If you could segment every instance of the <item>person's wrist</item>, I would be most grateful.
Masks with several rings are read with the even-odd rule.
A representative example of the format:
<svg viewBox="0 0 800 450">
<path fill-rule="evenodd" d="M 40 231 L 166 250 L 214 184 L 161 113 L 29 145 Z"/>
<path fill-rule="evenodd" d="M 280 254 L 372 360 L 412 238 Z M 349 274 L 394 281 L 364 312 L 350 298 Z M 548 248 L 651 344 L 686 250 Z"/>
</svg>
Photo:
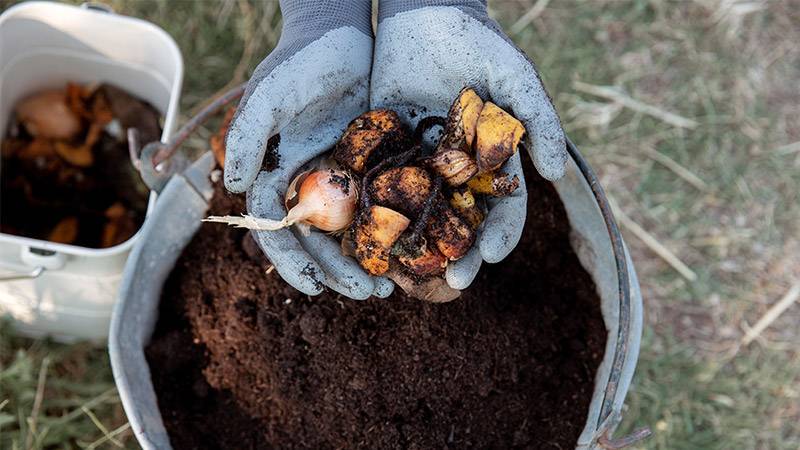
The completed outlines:
<svg viewBox="0 0 800 450">
<path fill-rule="evenodd" d="M 372 0 L 280 0 L 280 4 L 283 21 L 282 35 L 301 35 L 309 33 L 315 33 L 323 34 L 328 31 L 346 26 L 350 26 L 367 35 L 372 37 Z"/>
<path fill-rule="evenodd" d="M 379 22 L 384 20 L 397 14 L 426 7 L 435 7 L 439 6 L 454 7 L 464 10 L 468 10 L 485 13 L 487 9 L 487 0 L 379 0 Z"/>
</svg>

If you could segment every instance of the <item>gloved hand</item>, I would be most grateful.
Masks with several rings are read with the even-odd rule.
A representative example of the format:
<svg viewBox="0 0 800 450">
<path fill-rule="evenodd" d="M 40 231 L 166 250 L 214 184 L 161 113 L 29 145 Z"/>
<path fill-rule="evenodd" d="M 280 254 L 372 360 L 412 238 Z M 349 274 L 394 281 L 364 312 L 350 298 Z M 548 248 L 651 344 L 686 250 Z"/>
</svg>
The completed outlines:
<svg viewBox="0 0 800 450">
<path fill-rule="evenodd" d="M 395 109 L 401 117 L 415 126 L 421 118 L 432 115 L 446 116 L 450 105 L 463 86 L 471 86 L 484 98 L 513 113 L 524 125 L 527 131 L 525 144 L 536 168 L 543 177 L 549 180 L 557 180 L 564 174 L 567 155 L 564 135 L 558 116 L 533 64 L 510 40 L 488 15 L 485 0 L 381 0 L 370 92 L 370 107 Z M 472 282 L 483 260 L 492 263 L 499 262 L 508 255 L 519 242 L 525 221 L 527 195 L 518 151 L 501 170 L 520 177 L 521 185 L 510 197 L 489 200 L 490 211 L 482 225 L 476 246 L 463 258 L 447 266 L 446 278 L 448 284 L 455 289 L 464 289 Z"/>
<path fill-rule="evenodd" d="M 285 215 L 284 198 L 289 182 L 303 165 L 334 145 L 350 121 L 368 108 L 368 91 L 373 45 L 370 0 L 280 0 L 283 17 L 283 30 L 278 44 L 271 54 L 259 65 L 249 83 L 227 135 L 224 177 L 227 189 L 233 192 L 247 192 L 248 211 L 252 216 L 279 219 Z M 283 279 L 305 294 L 316 295 L 326 286 L 350 298 L 363 299 L 373 294 L 384 297 L 390 294 L 394 285 L 386 279 L 369 277 L 352 258 L 342 257 L 339 243 L 318 231 L 306 237 L 293 228 L 255 233 L 256 240 Z M 268 139 L 278 133 L 280 138 L 277 148 L 278 167 L 272 170 L 261 170 Z"/>
</svg>

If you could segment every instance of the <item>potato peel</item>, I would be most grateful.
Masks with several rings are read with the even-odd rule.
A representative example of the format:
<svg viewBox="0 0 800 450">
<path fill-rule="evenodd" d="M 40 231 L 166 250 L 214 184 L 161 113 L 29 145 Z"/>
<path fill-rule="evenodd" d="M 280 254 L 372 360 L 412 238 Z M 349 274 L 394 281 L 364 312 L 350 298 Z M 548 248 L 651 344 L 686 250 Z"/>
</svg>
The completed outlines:
<svg viewBox="0 0 800 450">
<path fill-rule="evenodd" d="M 422 208 L 432 188 L 432 180 L 425 169 L 409 166 L 395 168 L 385 171 L 374 179 L 371 185 L 371 192 L 375 200 L 379 204 L 400 212 L 414 218 Z"/>
<path fill-rule="evenodd" d="M 358 220 L 353 233 L 356 257 L 363 268 L 373 275 L 383 275 L 389 268 L 389 261 L 391 248 L 410 223 L 410 220 L 401 214 L 388 208 L 380 206 L 371 206 Z"/>
<path fill-rule="evenodd" d="M 351 121 L 334 151 L 333 157 L 341 165 L 348 168 L 356 173 L 362 174 L 370 168 L 370 162 L 375 160 L 381 151 L 402 140 L 404 136 L 404 128 L 396 112 L 389 110 L 371 110 Z"/>
<path fill-rule="evenodd" d="M 517 150 L 518 144 L 526 131 L 521 122 L 508 113 L 491 102 L 486 102 L 477 123 L 476 156 L 479 172 L 483 173 L 493 171 L 501 167 Z"/>
</svg>

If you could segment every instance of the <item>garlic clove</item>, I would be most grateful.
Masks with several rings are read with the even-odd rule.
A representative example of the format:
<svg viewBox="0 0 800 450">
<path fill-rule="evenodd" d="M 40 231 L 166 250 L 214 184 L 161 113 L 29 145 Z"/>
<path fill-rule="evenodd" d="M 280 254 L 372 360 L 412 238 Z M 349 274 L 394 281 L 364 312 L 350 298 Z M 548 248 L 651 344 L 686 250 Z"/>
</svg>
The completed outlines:
<svg viewBox="0 0 800 450">
<path fill-rule="evenodd" d="M 477 123 L 477 132 L 475 145 L 478 168 L 481 173 L 494 171 L 502 166 L 517 150 L 518 145 L 525 131 L 521 122 L 510 114 L 491 102 L 486 102 Z"/>
<path fill-rule="evenodd" d="M 471 178 L 478 173 L 478 166 L 476 162 L 470 155 L 463 151 L 454 149 L 440 151 L 434 155 L 429 162 L 430 167 L 437 173 L 442 176 L 449 185 L 454 186 L 458 186 L 464 184 Z"/>
<path fill-rule="evenodd" d="M 284 204 L 287 210 L 291 210 L 298 202 L 298 191 L 299 187 L 312 171 L 311 170 L 307 170 L 298 174 L 290 183 L 288 187 L 286 192 Z"/>
<path fill-rule="evenodd" d="M 353 220 L 355 213 L 358 195 L 358 187 L 356 183 L 348 173 L 344 171 L 331 169 L 312 171 L 303 181 L 298 192 L 298 204 L 290 210 L 287 217 L 292 215 L 292 211 L 298 210 L 294 215 L 294 222 L 304 222 L 326 232 L 333 232 L 345 229 Z"/>
</svg>

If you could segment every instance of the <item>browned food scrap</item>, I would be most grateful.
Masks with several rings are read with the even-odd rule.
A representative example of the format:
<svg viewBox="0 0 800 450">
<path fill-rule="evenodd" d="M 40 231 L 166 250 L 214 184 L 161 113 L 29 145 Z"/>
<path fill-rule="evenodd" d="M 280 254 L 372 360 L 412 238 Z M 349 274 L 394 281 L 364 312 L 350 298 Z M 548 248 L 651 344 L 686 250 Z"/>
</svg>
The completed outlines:
<svg viewBox="0 0 800 450">
<path fill-rule="evenodd" d="M 17 156 L 19 159 L 31 161 L 41 157 L 48 157 L 56 155 L 55 149 L 51 141 L 46 139 L 36 138 L 20 150 L 18 151 Z"/>
<path fill-rule="evenodd" d="M 472 146 L 476 133 L 477 125 L 479 117 L 484 106 L 484 102 L 473 89 L 465 86 L 461 91 L 453 103 L 448 113 L 447 122 L 443 136 L 438 146 L 440 150 L 456 149 L 471 153 Z"/>
<path fill-rule="evenodd" d="M 416 239 L 409 233 L 404 233 L 404 235 L 397 241 L 392 249 L 392 254 L 402 264 L 418 277 L 424 277 L 441 275 L 444 271 L 448 263 L 447 258 L 443 255 L 434 247 L 428 246 L 424 238 Z"/>
<path fill-rule="evenodd" d="M 81 85 L 73 83 L 68 83 L 66 89 L 67 101 L 70 108 L 77 116 L 90 121 L 92 117 L 92 113 L 87 109 L 86 104 L 87 99 L 91 96 L 91 90 Z"/>
<path fill-rule="evenodd" d="M 461 291 L 450 287 L 444 278 L 436 276 L 422 279 L 408 275 L 396 267 L 392 267 L 385 275 L 393 281 L 410 296 L 419 299 L 433 303 L 443 303 L 452 301 L 460 297 Z"/>
<path fill-rule="evenodd" d="M 91 115 L 90 119 L 93 124 L 97 124 L 102 127 L 114 120 L 114 115 L 112 111 L 108 100 L 104 91 L 98 91 L 92 96 L 91 107 Z"/>
<path fill-rule="evenodd" d="M 476 230 L 484 220 L 484 215 L 478 206 L 475 198 L 471 190 L 467 188 L 466 189 L 454 190 L 449 200 L 450 204 L 459 215 L 470 225 L 473 230 Z"/>
<path fill-rule="evenodd" d="M 525 130 L 521 122 L 511 115 L 491 102 L 486 102 L 478 120 L 476 146 L 477 162 L 480 173 L 491 172 L 501 167 L 516 151 Z"/>
<path fill-rule="evenodd" d="M 507 196 L 514 192 L 519 187 L 520 181 L 517 175 L 511 176 L 505 173 L 493 172 L 489 172 L 480 174 L 473 178 L 467 183 L 467 187 L 473 192 L 478 194 L 489 195 L 497 197 Z"/>
<path fill-rule="evenodd" d="M 57 141 L 55 144 L 56 153 L 64 160 L 70 164 L 79 167 L 88 167 L 92 166 L 94 159 L 91 146 L 81 144 L 76 146 L 62 141 Z"/>
<path fill-rule="evenodd" d="M 227 111 L 220 127 L 216 133 L 209 139 L 210 146 L 218 165 L 224 168 L 225 156 L 225 140 L 227 132 L 235 114 L 236 107 L 230 107 Z"/>
<path fill-rule="evenodd" d="M 350 122 L 344 134 L 334 150 L 334 159 L 341 165 L 350 169 L 359 174 L 363 174 L 383 154 L 383 150 L 403 140 L 405 136 L 404 128 L 396 112 L 389 110 L 373 110 L 365 113 Z"/>
<path fill-rule="evenodd" d="M 362 267 L 373 275 L 381 275 L 389 269 L 389 259 L 391 249 L 395 242 L 410 223 L 409 219 L 397 212 L 383 206 L 371 206 L 358 220 L 354 230 L 354 240 L 356 256 Z"/>
<path fill-rule="evenodd" d="M 26 98 L 16 106 L 16 116 L 31 136 L 49 139 L 60 139 L 69 140 L 75 138 L 80 133 L 82 128 L 80 118 L 69 107 L 66 96 L 63 90 L 48 90 Z"/>
<path fill-rule="evenodd" d="M 8 138 L 3 140 L 0 144 L 0 155 L 3 158 L 11 158 L 17 155 L 21 150 L 27 146 L 26 141 L 21 139 L 15 138 Z"/>
<path fill-rule="evenodd" d="M 137 227 L 124 205 L 120 202 L 116 202 L 106 209 L 104 214 L 108 221 L 103 228 L 101 238 L 101 248 L 107 248 L 124 242 L 134 235 Z"/>
<path fill-rule="evenodd" d="M 374 179 L 371 186 L 371 192 L 375 201 L 379 204 L 400 212 L 411 217 L 415 217 L 423 207 L 432 187 L 432 180 L 426 171 L 418 167 L 408 166 L 390 169 L 384 172 Z"/>
<path fill-rule="evenodd" d="M 450 260 L 457 260 L 463 257 L 467 252 L 475 241 L 476 235 L 472 228 L 462 219 L 447 205 L 442 205 L 437 214 L 432 215 L 426 231 L 428 237 L 436 246 L 441 253 Z"/>
<path fill-rule="evenodd" d="M 74 145 L 61 141 L 55 141 L 55 150 L 58 155 L 68 163 L 78 167 L 89 167 L 93 165 L 94 161 L 93 149 L 102 136 L 103 126 L 100 122 L 91 122 L 84 144 Z"/>
<path fill-rule="evenodd" d="M 52 230 L 48 236 L 47 240 L 58 243 L 67 244 L 71 244 L 77 239 L 78 233 L 78 217 L 70 216 L 64 218 L 60 221 L 57 224 Z"/>
<path fill-rule="evenodd" d="M 438 152 L 431 159 L 429 164 L 434 171 L 444 178 L 447 183 L 452 186 L 458 186 L 464 184 L 478 172 L 478 167 L 476 161 L 468 154 L 462 150 L 451 149 Z"/>
<path fill-rule="evenodd" d="M 159 113 L 150 105 L 137 99 L 123 90 L 112 85 L 106 84 L 102 84 L 97 89 L 95 95 L 101 94 L 105 98 L 114 118 L 118 121 L 123 129 L 136 128 L 139 132 L 141 142 L 146 143 L 160 140 L 161 136 L 161 127 L 159 121 Z"/>
</svg>

